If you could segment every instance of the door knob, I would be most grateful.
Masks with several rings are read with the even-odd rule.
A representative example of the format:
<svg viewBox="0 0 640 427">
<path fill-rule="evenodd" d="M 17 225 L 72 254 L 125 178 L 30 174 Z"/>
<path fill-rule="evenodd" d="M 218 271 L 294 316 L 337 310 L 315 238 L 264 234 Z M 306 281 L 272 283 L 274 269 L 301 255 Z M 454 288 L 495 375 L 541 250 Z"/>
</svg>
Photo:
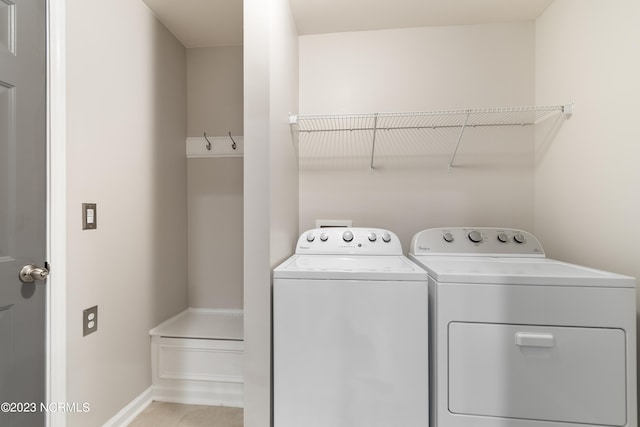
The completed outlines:
<svg viewBox="0 0 640 427">
<path fill-rule="evenodd" d="M 49 272 L 46 268 L 40 268 L 32 264 L 30 264 L 23 267 L 20 272 L 19 275 L 20 280 L 24 283 L 29 283 L 33 282 L 37 280 L 44 280 L 48 276 Z"/>
</svg>

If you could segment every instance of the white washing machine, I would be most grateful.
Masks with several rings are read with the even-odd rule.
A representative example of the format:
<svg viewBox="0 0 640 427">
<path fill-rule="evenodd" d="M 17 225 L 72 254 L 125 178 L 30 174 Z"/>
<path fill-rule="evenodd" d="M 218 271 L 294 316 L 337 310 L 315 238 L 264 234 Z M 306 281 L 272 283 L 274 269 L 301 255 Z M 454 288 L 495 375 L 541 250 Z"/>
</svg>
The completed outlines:
<svg viewBox="0 0 640 427">
<path fill-rule="evenodd" d="M 324 228 L 307 231 L 299 238 L 295 254 L 273 271 L 273 402 L 275 427 L 428 427 L 428 289 L 426 272 L 403 255 L 400 241 L 393 232 L 371 228 Z"/>
<path fill-rule="evenodd" d="M 540 244 L 534 236 L 521 230 L 489 228 L 442 228 L 425 230 L 416 234 L 412 242 L 409 256 L 429 272 L 431 355 L 431 427 L 520 427 L 637 426 L 636 402 L 636 291 L 634 278 L 547 259 Z"/>
</svg>

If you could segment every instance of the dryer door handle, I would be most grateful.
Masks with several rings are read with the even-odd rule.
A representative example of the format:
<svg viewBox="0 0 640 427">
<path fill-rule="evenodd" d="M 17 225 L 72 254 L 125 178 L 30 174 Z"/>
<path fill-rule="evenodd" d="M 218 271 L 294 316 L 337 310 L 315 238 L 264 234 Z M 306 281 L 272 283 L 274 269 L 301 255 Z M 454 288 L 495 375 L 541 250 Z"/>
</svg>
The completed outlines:
<svg viewBox="0 0 640 427">
<path fill-rule="evenodd" d="M 516 345 L 526 347 L 547 347 L 545 348 L 553 347 L 554 343 L 554 338 L 552 334 L 548 333 L 517 332 L 515 335 L 515 341 Z"/>
</svg>

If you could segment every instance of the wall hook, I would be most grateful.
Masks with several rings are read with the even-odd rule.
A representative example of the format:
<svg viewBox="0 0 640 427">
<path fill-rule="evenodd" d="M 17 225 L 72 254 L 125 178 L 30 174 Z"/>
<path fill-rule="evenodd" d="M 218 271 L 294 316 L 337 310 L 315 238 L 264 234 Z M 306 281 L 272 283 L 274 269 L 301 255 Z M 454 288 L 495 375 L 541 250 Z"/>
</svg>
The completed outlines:
<svg viewBox="0 0 640 427">
<path fill-rule="evenodd" d="M 236 150 L 237 145 L 232 136 L 230 131 L 229 130 L 228 134 L 232 142 L 232 146 L 233 150 Z"/>
<path fill-rule="evenodd" d="M 212 145 L 210 141 L 209 141 L 207 137 L 206 132 L 204 132 L 204 137 L 207 142 L 206 146 L 207 150 L 209 150 L 210 152 Z"/>
</svg>

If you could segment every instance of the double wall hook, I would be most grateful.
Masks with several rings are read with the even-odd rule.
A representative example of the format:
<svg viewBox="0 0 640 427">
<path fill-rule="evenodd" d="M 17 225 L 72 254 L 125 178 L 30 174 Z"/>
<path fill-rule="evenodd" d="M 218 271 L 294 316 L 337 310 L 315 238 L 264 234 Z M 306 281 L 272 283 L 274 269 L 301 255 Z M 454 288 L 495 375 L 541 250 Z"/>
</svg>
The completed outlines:
<svg viewBox="0 0 640 427">
<path fill-rule="evenodd" d="M 212 147 L 212 143 L 208 138 L 206 132 L 204 132 L 203 134 L 205 141 L 206 139 L 206 144 L 205 146 L 208 151 L 211 151 Z M 228 135 L 231 140 L 232 144 L 231 145 L 234 151 L 237 149 L 237 144 L 233 137 L 232 136 L 230 131 L 229 130 Z"/>
</svg>

